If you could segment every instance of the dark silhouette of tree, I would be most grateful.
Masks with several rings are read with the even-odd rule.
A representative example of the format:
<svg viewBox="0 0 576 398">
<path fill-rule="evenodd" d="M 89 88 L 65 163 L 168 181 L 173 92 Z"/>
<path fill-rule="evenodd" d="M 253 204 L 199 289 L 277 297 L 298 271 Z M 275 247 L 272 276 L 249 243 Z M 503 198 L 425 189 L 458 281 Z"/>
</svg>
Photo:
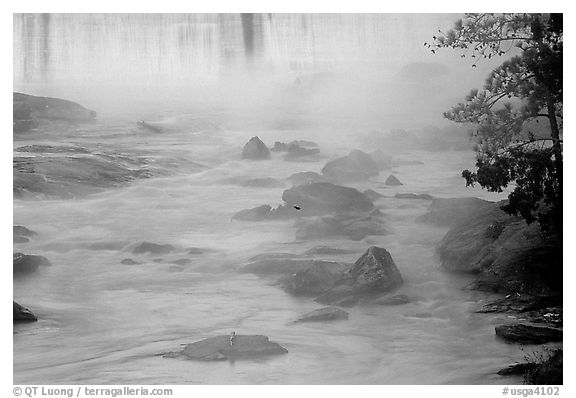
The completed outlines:
<svg viewBox="0 0 576 398">
<path fill-rule="evenodd" d="M 537 220 L 544 229 L 552 227 L 561 234 L 562 226 L 563 160 L 562 147 L 563 93 L 563 14 L 465 14 L 464 18 L 455 22 L 454 28 L 433 38 L 433 42 L 424 44 L 434 53 L 443 47 L 462 51 L 461 58 L 473 58 L 473 67 L 483 60 L 506 55 L 508 59 L 491 72 L 482 90 L 475 89 L 460 103 L 444 114 L 446 118 L 459 123 L 470 123 L 476 125 L 477 154 L 476 171 L 465 170 L 462 174 L 468 185 L 479 184 L 490 191 L 500 192 L 510 184 L 516 185 L 503 209 L 511 214 L 519 214 L 529 223 Z"/>
</svg>

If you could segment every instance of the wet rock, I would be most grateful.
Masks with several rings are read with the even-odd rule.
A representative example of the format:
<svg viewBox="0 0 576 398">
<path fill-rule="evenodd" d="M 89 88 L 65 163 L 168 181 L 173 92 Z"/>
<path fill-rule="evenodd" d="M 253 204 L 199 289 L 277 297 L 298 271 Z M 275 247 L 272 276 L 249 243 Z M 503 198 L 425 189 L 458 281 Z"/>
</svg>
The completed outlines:
<svg viewBox="0 0 576 398">
<path fill-rule="evenodd" d="M 81 147 L 77 146 L 63 145 L 28 145 L 17 148 L 16 151 L 20 152 L 41 153 L 49 153 L 53 154 L 58 153 L 68 153 L 83 154 L 87 154 L 91 153 L 88 149 Z"/>
<path fill-rule="evenodd" d="M 386 249 L 378 247 L 372 246 L 359 258 L 348 272 L 346 272 L 343 278 L 334 285 L 336 286 L 315 300 L 324 304 L 334 304 L 338 303 L 342 304 L 343 299 L 352 303 L 359 299 L 364 298 L 371 298 L 391 291 L 399 287 L 403 283 L 403 279 L 390 254 Z"/>
<path fill-rule="evenodd" d="M 326 267 L 326 269 L 339 269 L 343 265 L 336 262 L 319 260 L 315 260 L 304 258 L 261 258 L 256 260 L 250 261 L 239 270 L 239 272 L 246 273 L 250 273 L 262 276 L 279 275 L 293 275 L 299 272 L 313 268 L 314 269 L 322 269 L 322 267 Z"/>
<path fill-rule="evenodd" d="M 496 326 L 495 331 L 496 335 L 510 342 L 522 344 L 544 344 L 550 342 L 558 342 L 563 340 L 563 334 L 561 329 L 544 326 L 538 326 L 518 323 L 518 324 Z"/>
<path fill-rule="evenodd" d="M 141 263 L 134 260 L 130 258 L 126 258 L 122 260 L 121 259 L 121 264 L 126 265 L 136 265 L 141 264 Z"/>
<path fill-rule="evenodd" d="M 317 173 L 313 172 L 301 172 L 293 174 L 287 178 L 288 182 L 294 186 L 316 182 L 325 182 L 325 178 L 321 175 Z"/>
<path fill-rule="evenodd" d="M 22 114 L 26 113 L 25 110 L 29 110 L 31 119 L 41 119 L 62 120 L 72 122 L 82 122 L 94 120 L 96 116 L 96 112 L 89 110 L 74 102 L 57 98 L 41 97 L 14 92 L 13 95 L 13 107 L 17 110 L 21 110 Z"/>
<path fill-rule="evenodd" d="M 244 159 L 259 160 L 263 160 L 270 159 L 271 156 L 270 151 L 264 143 L 256 136 L 252 137 L 244 147 L 242 153 L 242 158 Z"/>
<path fill-rule="evenodd" d="M 29 238 L 21 236 L 18 236 L 14 235 L 13 238 L 13 243 L 27 243 L 31 240 Z"/>
<path fill-rule="evenodd" d="M 347 156 L 335 159 L 329 162 L 323 167 L 322 172 L 323 176 L 329 179 L 340 182 L 364 180 L 379 174 L 379 167 L 369 154 L 358 150 L 352 150 Z"/>
<path fill-rule="evenodd" d="M 417 218 L 417 222 L 425 223 L 440 226 L 455 226 L 471 216 L 484 207 L 493 203 L 488 201 L 473 197 L 469 197 L 465 198 L 439 198 L 433 199 L 427 213 Z"/>
<path fill-rule="evenodd" d="M 494 203 L 483 207 L 446 233 L 436 248 L 444 268 L 450 271 L 476 273 L 479 279 L 497 286 L 498 292 L 524 293 L 538 296 L 554 294 L 562 289 L 562 249 L 557 236 L 541 230 L 537 222 L 527 225 L 521 218 L 508 215 L 501 209 L 502 203 Z"/>
<path fill-rule="evenodd" d="M 203 249 L 195 247 L 191 247 L 186 250 L 187 253 L 191 255 L 199 255 L 204 253 L 205 249 Z"/>
<path fill-rule="evenodd" d="M 427 194 L 404 193 L 403 193 L 397 193 L 394 198 L 401 199 L 406 199 L 425 200 L 432 200 L 434 199 L 431 195 Z"/>
<path fill-rule="evenodd" d="M 180 352 L 175 355 L 172 353 L 164 354 L 165 357 L 181 356 L 191 360 L 211 361 L 258 358 L 267 356 L 285 354 L 289 352 L 286 349 L 277 343 L 270 341 L 268 337 L 261 335 L 236 335 L 233 340 L 233 344 L 230 343 L 230 336 L 223 335 L 205 339 L 188 345 Z"/>
<path fill-rule="evenodd" d="M 342 278 L 344 272 L 349 269 L 349 265 L 338 263 L 334 263 L 323 261 L 317 261 L 312 263 L 310 267 L 304 270 L 299 271 L 294 274 L 281 279 L 280 283 L 285 290 L 294 295 L 311 296 L 316 296 L 321 294 L 333 287 L 336 282 Z"/>
<path fill-rule="evenodd" d="M 327 183 L 321 182 L 307 184 L 294 187 L 283 192 L 282 198 L 288 206 L 295 206 L 299 207 L 304 215 L 321 215 L 336 212 L 364 212 L 371 211 L 374 207 L 372 201 L 356 189 Z"/>
<path fill-rule="evenodd" d="M 22 306 L 14 301 L 13 302 L 13 323 L 22 322 L 34 322 L 38 320 L 36 316 L 32 312 L 31 310 L 27 308 Z"/>
<path fill-rule="evenodd" d="M 265 177 L 259 178 L 237 177 L 233 177 L 222 181 L 228 184 L 233 184 L 245 187 L 254 188 L 277 188 L 284 187 L 285 184 L 280 181 L 273 178 Z"/>
<path fill-rule="evenodd" d="M 368 190 L 363 191 L 363 194 L 367 196 L 371 201 L 375 201 L 385 196 L 381 194 L 376 191 L 371 189 L 366 189 Z"/>
<path fill-rule="evenodd" d="M 181 259 L 174 260 L 173 263 L 177 265 L 187 265 L 191 263 L 192 261 L 189 259 L 185 258 L 181 258 Z"/>
<path fill-rule="evenodd" d="M 548 358 L 534 363 L 535 367 L 527 370 L 525 374 L 525 381 L 527 384 L 538 385 L 563 385 L 563 349 L 556 349 Z"/>
<path fill-rule="evenodd" d="M 391 296 L 385 297 L 383 297 L 374 301 L 375 304 L 391 306 L 408 304 L 409 303 L 413 301 L 410 297 L 404 294 L 400 294 Z"/>
<path fill-rule="evenodd" d="M 493 301 L 492 301 L 482 306 L 482 308 L 476 312 L 481 313 L 504 312 L 512 311 L 517 312 L 526 312 L 539 310 L 563 304 L 561 295 L 547 296 L 536 296 L 525 294 L 511 294 L 503 298 Z"/>
<path fill-rule="evenodd" d="M 284 160 L 289 161 L 316 161 L 320 152 L 319 148 L 314 148 L 308 149 L 295 144 L 291 144 L 288 149 L 287 153 L 284 157 Z"/>
<path fill-rule="evenodd" d="M 275 152 L 289 152 L 292 147 L 309 148 L 314 148 L 319 147 L 317 143 L 311 141 L 301 140 L 294 140 L 289 143 L 285 143 L 276 141 L 272 149 L 271 150 Z"/>
<path fill-rule="evenodd" d="M 370 235 L 385 235 L 390 233 L 381 218 L 367 215 L 358 217 L 345 215 L 336 215 L 334 216 L 329 216 L 298 220 L 295 236 L 297 240 L 307 240 L 331 238 L 345 238 L 357 241 L 361 240 Z"/>
<path fill-rule="evenodd" d="M 305 254 L 310 255 L 341 255 L 353 253 L 355 251 L 343 249 L 326 246 L 316 246 L 306 251 Z"/>
<path fill-rule="evenodd" d="M 37 270 L 39 266 L 50 266 L 51 264 L 49 260 L 46 257 L 37 255 L 28 255 L 21 253 L 13 253 L 13 274 L 24 274 L 31 273 Z"/>
<path fill-rule="evenodd" d="M 266 220 L 271 214 L 272 208 L 268 205 L 262 205 L 257 207 L 249 209 L 242 210 L 234 214 L 232 217 L 233 220 L 246 221 L 259 221 Z"/>
<path fill-rule="evenodd" d="M 497 374 L 501 376 L 506 376 L 523 375 L 527 372 L 536 368 L 536 363 L 519 363 L 517 364 L 511 365 L 498 371 Z"/>
<path fill-rule="evenodd" d="M 326 307 L 319 309 L 315 310 L 303 315 L 295 321 L 295 323 L 310 322 L 322 322 L 340 320 L 346 320 L 349 316 L 348 312 L 336 307 Z"/>
<path fill-rule="evenodd" d="M 143 242 L 137 246 L 133 249 L 133 253 L 138 254 L 167 254 L 175 250 L 173 246 L 169 244 L 159 244 L 148 242 Z"/>
<path fill-rule="evenodd" d="M 164 132 L 162 128 L 158 126 L 148 123 L 144 121 L 138 121 L 136 124 L 139 130 L 155 133 L 162 133 Z"/>
<path fill-rule="evenodd" d="M 399 181 L 398 178 L 391 174 L 387 179 L 386 178 L 385 184 L 389 186 L 396 186 L 405 185 Z"/>
</svg>

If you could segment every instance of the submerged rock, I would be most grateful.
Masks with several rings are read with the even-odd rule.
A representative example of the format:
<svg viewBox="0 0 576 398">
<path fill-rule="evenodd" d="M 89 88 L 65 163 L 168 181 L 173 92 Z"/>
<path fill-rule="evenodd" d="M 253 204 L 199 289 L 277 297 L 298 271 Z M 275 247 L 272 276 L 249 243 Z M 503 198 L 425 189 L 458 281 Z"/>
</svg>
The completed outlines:
<svg viewBox="0 0 576 398">
<path fill-rule="evenodd" d="M 407 304 L 413 301 L 410 297 L 404 294 L 400 294 L 396 295 L 390 296 L 380 298 L 380 299 L 375 300 L 375 304 L 391 306 L 402 305 Z"/>
<path fill-rule="evenodd" d="M 167 254 L 174 250 L 175 250 L 174 246 L 167 244 L 159 244 L 148 242 L 143 242 L 137 246 L 133 249 L 133 253 L 138 254 L 142 254 L 146 253 L 151 254 Z"/>
<path fill-rule="evenodd" d="M 391 174 L 387 179 L 386 178 L 385 184 L 389 186 L 396 186 L 405 185 L 399 181 L 398 178 Z"/>
<path fill-rule="evenodd" d="M 295 323 L 308 322 L 320 322 L 340 320 L 344 320 L 348 319 L 349 315 L 346 311 L 336 307 L 325 307 L 320 309 L 315 310 L 303 315 L 295 321 Z"/>
<path fill-rule="evenodd" d="M 342 214 L 333 216 L 329 216 L 306 219 L 299 220 L 296 225 L 297 229 L 295 235 L 296 239 L 301 240 L 306 240 L 332 238 L 345 238 L 357 241 L 361 240 L 370 235 L 383 235 L 390 234 L 384 222 L 380 217 L 373 217 L 369 215 L 362 216 L 358 216 Z"/>
<path fill-rule="evenodd" d="M 137 126 L 140 130 L 155 133 L 162 133 L 164 132 L 162 128 L 158 126 L 153 125 L 144 121 L 139 121 L 135 124 L 137 124 Z"/>
<path fill-rule="evenodd" d="M 285 184 L 280 181 L 273 178 L 265 177 L 256 178 L 240 177 L 233 177 L 227 179 L 223 181 L 224 183 L 233 184 L 245 187 L 254 188 L 277 188 L 284 187 Z"/>
<path fill-rule="evenodd" d="M 137 265 L 141 264 L 141 263 L 134 260 L 130 258 L 126 258 L 122 260 L 121 259 L 121 264 L 126 265 Z"/>
<path fill-rule="evenodd" d="M 293 174 L 287 178 L 288 182 L 294 186 L 316 182 L 325 182 L 325 178 L 321 175 L 315 172 L 309 172 L 301 172 Z"/>
<path fill-rule="evenodd" d="M 242 153 L 242 158 L 246 159 L 259 160 L 263 160 L 270 159 L 271 156 L 270 151 L 264 143 L 256 136 L 253 136 L 244 147 Z"/>
<path fill-rule="evenodd" d="M 291 161 L 316 161 L 320 152 L 319 148 L 314 148 L 308 149 L 295 144 L 291 144 L 288 149 L 287 153 L 284 157 L 284 160 Z"/>
<path fill-rule="evenodd" d="M 434 199 L 431 195 L 427 194 L 404 193 L 403 193 L 397 193 L 394 198 L 401 199 L 406 199 L 425 200 L 432 200 Z"/>
<path fill-rule="evenodd" d="M 33 314 L 31 310 L 13 301 L 13 323 L 22 322 L 34 322 L 38 320 L 35 314 Z"/>
<path fill-rule="evenodd" d="M 321 215 L 336 212 L 364 212 L 371 211 L 374 207 L 372 201 L 356 189 L 332 184 L 330 183 L 319 182 L 302 185 L 294 187 L 283 192 L 282 198 L 288 206 L 295 206 L 299 207 L 304 215 Z"/>
<path fill-rule="evenodd" d="M 352 304 L 362 298 L 368 298 L 380 295 L 391 291 L 402 285 L 403 279 L 390 254 L 386 249 L 378 247 L 372 246 L 357 260 L 353 266 L 335 286 L 327 292 L 316 299 L 317 302 L 328 304 L 334 304 L 341 303 Z"/>
<path fill-rule="evenodd" d="M 496 335 L 510 342 L 522 344 L 544 344 L 550 342 L 558 342 L 563 340 L 563 333 L 561 329 L 544 326 L 538 326 L 527 324 L 522 324 L 517 324 L 496 326 L 495 331 Z"/>
<path fill-rule="evenodd" d="M 271 214 L 272 209 L 270 205 L 262 205 L 257 207 L 249 209 L 242 210 L 234 214 L 232 217 L 233 220 L 246 221 L 262 221 L 267 219 Z"/>
<path fill-rule="evenodd" d="M 166 357 L 175 357 L 180 356 L 190 360 L 213 361 L 221 360 L 248 359 L 289 353 L 286 349 L 277 343 L 270 341 L 268 337 L 261 335 L 237 335 L 233 338 L 231 343 L 231 336 L 223 335 L 205 339 L 188 345 L 179 353 L 170 353 L 163 355 Z"/>
<path fill-rule="evenodd" d="M 335 269 L 339 269 L 342 265 L 336 262 L 320 260 L 314 260 L 306 258 L 285 258 L 264 257 L 252 260 L 251 260 L 238 271 L 245 273 L 250 273 L 263 276 L 270 275 L 293 275 L 299 272 L 307 270 L 314 267 L 332 267 Z"/>
<path fill-rule="evenodd" d="M 50 261 L 46 257 L 37 255 L 28 255 L 21 253 L 13 253 L 13 274 L 24 274 L 31 273 L 37 270 L 39 266 L 51 266 Z"/>
<path fill-rule="evenodd" d="M 353 253 L 356 251 L 337 248 L 326 246 L 316 246 L 307 250 L 304 254 L 311 255 L 341 255 Z"/>
<path fill-rule="evenodd" d="M 322 169 L 322 174 L 329 179 L 340 182 L 364 180 L 368 179 L 369 177 L 378 175 L 379 171 L 379 167 L 369 154 L 358 150 L 352 150 L 347 156 L 338 158 L 328 162 Z"/>
<path fill-rule="evenodd" d="M 314 261 L 307 269 L 299 271 L 282 279 L 281 284 L 285 290 L 294 295 L 312 296 L 316 296 L 321 294 L 333 287 L 336 282 L 342 278 L 344 272 L 349 269 L 349 265 L 339 263 L 335 263 L 323 261 Z"/>
<path fill-rule="evenodd" d="M 13 235 L 16 236 L 29 237 L 27 238 L 37 235 L 37 233 L 31 230 L 24 226 L 17 225 L 13 225 Z"/>
</svg>

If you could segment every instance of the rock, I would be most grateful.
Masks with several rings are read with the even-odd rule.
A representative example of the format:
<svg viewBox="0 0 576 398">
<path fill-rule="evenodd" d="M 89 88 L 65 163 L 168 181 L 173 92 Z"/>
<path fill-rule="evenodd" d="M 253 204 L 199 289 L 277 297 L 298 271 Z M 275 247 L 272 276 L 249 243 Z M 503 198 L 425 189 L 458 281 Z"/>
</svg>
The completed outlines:
<svg viewBox="0 0 576 398">
<path fill-rule="evenodd" d="M 29 238 L 34 236 L 38 234 L 37 233 L 29 229 L 24 226 L 14 225 L 13 228 L 13 237 L 14 243 L 24 243 L 29 242 Z"/>
<path fill-rule="evenodd" d="M 549 357 L 542 361 L 534 363 L 536 367 L 527 369 L 525 376 L 526 384 L 539 385 L 563 385 L 563 349 L 556 349 Z"/>
<path fill-rule="evenodd" d="M 187 265 L 191 263 L 192 261 L 190 259 L 186 258 L 182 258 L 180 259 L 174 260 L 173 263 L 177 265 Z"/>
<path fill-rule="evenodd" d="M 317 173 L 313 172 L 299 172 L 292 175 L 286 179 L 294 186 L 305 184 L 313 182 L 325 182 L 325 178 L 321 175 Z"/>
<path fill-rule="evenodd" d="M 14 301 L 13 302 L 13 321 L 14 323 L 21 322 L 34 322 L 38 320 L 36 316 L 27 308 L 22 306 Z"/>
<path fill-rule="evenodd" d="M 244 359 L 275 355 L 285 354 L 289 352 L 285 348 L 278 344 L 270 341 L 268 337 L 261 335 L 236 335 L 233 340 L 233 345 L 230 344 L 230 336 L 224 335 L 208 338 L 188 345 L 176 356 L 182 356 L 188 359 L 206 361 Z M 165 357 L 174 357 L 169 352 Z"/>
<path fill-rule="evenodd" d="M 254 188 L 277 188 L 284 187 L 285 184 L 280 181 L 273 178 L 266 177 L 258 178 L 237 177 L 233 177 L 222 181 L 228 184 L 233 184 L 245 187 Z"/>
<path fill-rule="evenodd" d="M 126 258 L 122 260 L 121 259 L 121 264 L 126 265 L 136 265 L 141 264 L 141 263 L 134 260 L 130 258 Z"/>
<path fill-rule="evenodd" d="M 316 246 L 306 251 L 305 254 L 310 255 L 342 255 L 347 254 L 354 253 L 354 251 L 326 246 Z"/>
<path fill-rule="evenodd" d="M 538 326 L 518 323 L 518 324 L 496 326 L 495 331 L 496 335 L 510 342 L 522 344 L 544 344 L 550 342 L 558 342 L 563 340 L 563 334 L 561 329 L 544 326 Z"/>
<path fill-rule="evenodd" d="M 427 194 L 404 193 L 403 193 L 397 193 L 394 198 L 401 199 L 408 199 L 427 200 L 432 200 L 434 199 L 431 195 Z"/>
<path fill-rule="evenodd" d="M 536 368 L 536 364 L 532 363 L 520 363 L 512 365 L 511 365 L 498 371 L 497 374 L 501 376 L 523 375 L 527 372 Z"/>
<path fill-rule="evenodd" d="M 315 260 L 304 258 L 261 258 L 250 261 L 239 270 L 239 272 L 246 273 L 250 273 L 262 276 L 279 275 L 293 275 L 299 272 L 313 268 L 314 269 L 322 269 L 322 267 L 326 267 L 326 269 L 341 269 L 342 264 L 336 262 L 319 260 Z"/>
<path fill-rule="evenodd" d="M 378 175 L 379 171 L 379 167 L 369 154 L 358 150 L 352 150 L 347 156 L 335 159 L 329 162 L 323 167 L 322 172 L 323 176 L 329 179 L 340 182 L 363 180 L 365 180 L 372 176 Z"/>
<path fill-rule="evenodd" d="M 373 202 L 385 196 L 381 194 L 376 191 L 371 189 L 368 189 L 362 192 L 367 197 Z"/>
<path fill-rule="evenodd" d="M 190 247 L 192 248 L 189 248 L 185 251 L 190 255 L 199 255 L 204 253 L 204 249 L 199 248 L 195 247 Z"/>
<path fill-rule="evenodd" d="M 525 294 L 511 294 L 503 298 L 493 301 L 492 301 L 482 306 L 482 308 L 475 312 L 482 313 L 505 312 L 509 311 L 522 312 L 535 311 L 559 305 L 562 305 L 562 298 L 560 295 L 548 296 L 536 296 Z"/>
<path fill-rule="evenodd" d="M 336 307 L 326 307 L 315 310 L 303 315 L 295 321 L 295 323 L 310 322 L 320 322 L 340 320 L 345 320 L 349 318 L 349 314 L 345 311 Z"/>
<path fill-rule="evenodd" d="M 480 279 L 495 286 L 499 292 L 524 293 L 538 296 L 555 294 L 562 289 L 562 248 L 557 236 L 541 230 L 537 222 L 527 225 L 521 218 L 508 215 L 501 208 L 503 202 L 486 205 L 446 233 L 437 246 L 437 251 L 444 268 L 450 271 L 476 273 Z"/>
<path fill-rule="evenodd" d="M 101 153 L 88 155 L 79 154 L 74 156 L 64 154 L 60 155 L 13 157 L 13 191 L 14 197 L 24 199 L 37 199 L 54 198 L 65 199 L 76 198 L 99 192 L 112 187 L 123 186 L 139 178 L 147 178 L 151 176 L 151 172 L 146 168 L 146 160 L 135 158 L 130 158 L 124 155 L 114 155 Z"/>
<path fill-rule="evenodd" d="M 288 206 L 299 206 L 303 215 L 322 215 L 334 212 L 365 212 L 373 210 L 374 206 L 371 200 L 356 189 L 332 184 L 330 183 L 319 182 L 302 185 L 294 187 L 283 192 L 282 198 Z"/>
<path fill-rule="evenodd" d="M 365 216 L 352 216 L 341 214 L 340 215 L 320 217 L 315 218 L 298 220 L 295 236 L 297 240 L 305 240 L 331 238 L 347 238 L 356 241 L 361 240 L 370 235 L 383 235 L 390 234 L 384 223 L 379 217 Z"/>
<path fill-rule="evenodd" d="M 138 254 L 146 254 L 144 253 L 153 254 L 167 254 L 176 249 L 172 245 L 168 244 L 159 244 L 148 242 L 143 242 L 137 246 L 133 249 L 133 253 Z"/>
<path fill-rule="evenodd" d="M 379 149 L 370 153 L 370 157 L 372 158 L 376 165 L 379 171 L 387 170 L 392 168 L 392 157 L 381 150 Z"/>
<path fill-rule="evenodd" d="M 257 207 L 249 209 L 242 210 L 234 214 L 232 217 L 233 220 L 246 221 L 261 221 L 267 219 L 271 214 L 272 208 L 268 205 L 262 205 Z"/>
<path fill-rule="evenodd" d="M 344 272 L 349 269 L 349 265 L 338 263 L 334 263 L 323 261 L 317 261 L 312 263 L 310 267 L 306 269 L 284 278 L 280 282 L 284 289 L 293 295 L 312 296 L 316 296 L 321 294 L 332 288 L 337 281 L 341 279 Z"/>
<path fill-rule="evenodd" d="M 284 160 L 291 161 L 316 161 L 320 152 L 319 148 L 314 148 L 308 149 L 295 144 L 291 144 L 288 149 L 287 153 L 284 157 Z"/>
<path fill-rule="evenodd" d="M 271 155 L 269 150 L 263 142 L 256 136 L 252 137 L 244 147 L 242 153 L 242 158 L 244 159 L 261 160 L 270 159 Z"/>
<path fill-rule="evenodd" d="M 138 121 L 136 124 L 139 130 L 155 133 L 162 133 L 164 132 L 162 128 L 151 124 L 144 121 Z"/>
<path fill-rule="evenodd" d="M 37 255 L 26 255 L 22 253 L 13 253 L 13 274 L 22 274 L 31 273 L 37 270 L 39 266 L 51 266 L 50 261 L 46 257 Z"/>
<path fill-rule="evenodd" d="M 342 303 L 342 300 L 349 300 L 354 302 L 361 298 L 368 298 L 387 293 L 399 287 L 403 283 L 403 279 L 390 254 L 386 249 L 378 247 L 372 246 L 357 260 L 353 266 L 340 281 L 336 283 L 335 287 L 316 299 L 316 301 L 325 304 L 329 304 Z"/>
<path fill-rule="evenodd" d="M 385 184 L 389 186 L 396 186 L 405 185 L 399 181 L 394 175 L 390 174 L 388 178 L 386 179 Z"/>
<path fill-rule="evenodd" d="M 473 214 L 482 208 L 493 203 L 488 201 L 473 197 L 469 197 L 465 198 L 433 198 L 431 204 L 427 213 L 417 218 L 416 221 L 429 224 L 448 227 L 457 225 L 467 218 L 471 217 Z"/>
<path fill-rule="evenodd" d="M 74 102 L 57 98 L 41 97 L 33 96 L 15 92 L 13 94 L 13 103 L 14 109 L 18 109 L 24 115 L 28 109 L 32 120 L 41 119 L 62 120 L 72 122 L 82 122 L 94 120 L 96 116 L 96 112 L 89 110 Z"/>
<path fill-rule="evenodd" d="M 60 153 L 89 154 L 91 153 L 88 149 L 81 147 L 77 146 L 63 145 L 28 145 L 17 148 L 16 151 L 20 152 L 35 153 L 49 153 L 53 154 Z"/>
<path fill-rule="evenodd" d="M 29 238 L 21 236 L 18 236 L 14 235 L 13 238 L 13 243 L 27 243 L 31 240 Z"/>
<path fill-rule="evenodd" d="M 295 147 L 306 148 L 314 148 L 319 147 L 317 143 L 311 141 L 301 140 L 294 140 L 289 143 L 285 143 L 277 141 L 275 143 L 271 150 L 275 152 L 288 152 L 291 148 Z"/>
<path fill-rule="evenodd" d="M 393 306 L 398 305 L 402 305 L 407 304 L 413 301 L 409 296 L 402 294 L 398 294 L 398 295 L 383 297 L 374 301 L 375 304 Z"/>
</svg>

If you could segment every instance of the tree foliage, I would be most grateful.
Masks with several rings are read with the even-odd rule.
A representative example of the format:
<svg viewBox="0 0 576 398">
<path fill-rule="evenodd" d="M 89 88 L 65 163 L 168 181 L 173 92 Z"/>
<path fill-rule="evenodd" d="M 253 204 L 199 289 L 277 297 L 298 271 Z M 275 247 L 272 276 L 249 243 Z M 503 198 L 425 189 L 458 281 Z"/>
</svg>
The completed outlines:
<svg viewBox="0 0 576 398">
<path fill-rule="evenodd" d="M 473 58 L 473 68 L 484 60 L 499 56 L 506 56 L 506 60 L 490 73 L 482 89 L 472 90 L 464 101 L 443 114 L 446 118 L 459 123 L 470 123 L 476 125 L 477 154 L 476 171 L 465 170 L 462 174 L 468 185 L 478 184 L 490 191 L 500 192 L 509 185 L 515 185 L 504 210 L 512 214 L 519 214 L 529 223 L 537 220 L 544 228 L 553 227 L 561 232 L 562 226 L 562 144 L 563 88 L 562 64 L 563 56 L 563 14 L 465 14 L 464 18 L 457 21 L 451 30 L 433 37 L 433 42 L 424 44 L 433 52 L 444 47 L 461 51 L 461 58 Z"/>
</svg>

